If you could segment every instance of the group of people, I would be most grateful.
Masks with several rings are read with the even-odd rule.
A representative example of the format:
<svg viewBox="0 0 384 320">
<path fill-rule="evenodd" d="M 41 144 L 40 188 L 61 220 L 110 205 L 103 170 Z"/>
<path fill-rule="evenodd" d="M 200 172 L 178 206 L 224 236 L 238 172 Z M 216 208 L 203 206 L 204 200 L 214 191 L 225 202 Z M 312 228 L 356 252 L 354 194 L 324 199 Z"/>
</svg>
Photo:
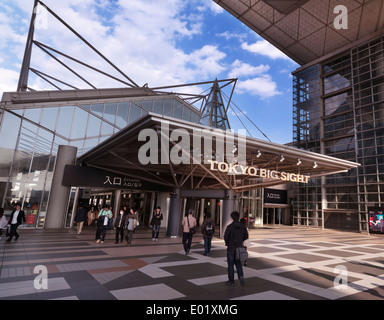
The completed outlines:
<svg viewBox="0 0 384 320">
<path fill-rule="evenodd" d="M 239 258 L 238 253 L 239 248 L 244 248 L 245 243 L 248 239 L 249 235 L 246 226 L 245 220 L 239 221 L 240 215 L 236 210 L 230 214 L 233 222 L 227 226 L 224 235 L 224 240 L 227 247 L 228 280 L 226 284 L 232 287 L 235 285 L 234 278 L 234 268 L 235 264 L 240 283 L 243 287 L 245 285 L 243 268 L 242 267 L 242 261 L 246 266 L 246 259 L 244 262 Z M 197 222 L 194 216 L 194 210 L 190 209 L 182 221 L 183 231 L 183 236 L 182 241 L 185 253 L 187 256 L 190 252 L 193 235 L 196 231 Z M 201 226 L 201 231 L 204 241 L 205 256 L 210 256 L 212 238 L 215 231 L 215 227 L 213 219 L 211 217 L 210 213 L 205 213 L 204 220 Z"/>
<path fill-rule="evenodd" d="M 134 208 L 128 209 L 126 206 L 120 209 L 118 214 L 113 218 L 112 208 L 106 204 L 102 209 L 98 210 L 93 207 L 88 211 L 80 205 L 77 210 L 75 220 L 77 224 L 77 234 L 81 234 L 83 225 L 85 220 L 88 219 L 88 225 L 93 225 L 95 222 L 96 232 L 96 243 L 104 243 L 107 230 L 112 228 L 116 231 L 115 238 L 115 244 L 121 243 L 125 242 L 129 247 L 131 245 L 134 231 L 139 224 L 138 220 L 139 216 L 137 210 Z"/>
<path fill-rule="evenodd" d="M 96 227 L 99 216 L 99 215 L 103 210 L 107 209 L 112 212 L 112 206 L 104 205 L 103 209 L 100 205 L 96 207 L 97 206 L 91 206 L 89 210 L 88 211 L 87 207 L 80 203 L 78 208 L 77 208 L 75 217 L 74 221 L 76 222 L 77 229 L 77 233 L 80 235 L 82 232 L 83 227 L 86 221 L 88 226 L 91 226 Z M 110 230 L 111 226 L 112 220 L 109 220 L 108 227 Z M 125 206 L 124 210 L 127 210 Z"/>
<path fill-rule="evenodd" d="M 235 211 L 230 214 L 233 222 L 227 226 L 224 235 L 224 240 L 227 247 L 228 280 L 226 284 L 230 286 L 234 286 L 234 265 L 236 268 L 241 285 L 245 285 L 242 263 L 237 254 L 238 249 L 244 247 L 244 243 L 248 240 L 248 231 L 243 219 L 239 221 L 240 214 Z M 113 216 L 111 208 L 106 204 L 100 211 L 96 210 L 93 206 L 87 213 L 86 209 L 80 206 L 76 214 L 77 230 L 80 235 L 85 220 L 87 219 L 90 226 L 95 220 L 96 230 L 96 243 L 104 243 L 107 230 L 110 228 Z M 125 241 L 128 246 L 131 245 L 135 228 L 138 226 L 138 213 L 135 208 L 127 209 L 127 207 L 123 207 L 116 216 L 114 220 L 113 226 L 116 231 L 115 238 L 115 244 Z M 8 237 L 7 242 L 11 242 L 13 238 L 18 239 L 19 235 L 17 229 L 19 225 L 25 223 L 25 213 L 17 203 L 8 220 L 4 214 L 4 209 L 0 207 L 0 240 L 2 233 L 2 228 L 8 227 L 7 235 Z M 194 216 L 195 211 L 191 208 L 182 220 L 183 233 L 182 242 L 186 256 L 190 253 L 193 236 L 196 232 L 197 222 Z M 210 255 L 212 239 L 215 232 L 215 225 L 210 213 L 206 213 L 200 230 L 203 236 L 204 241 L 205 257 Z M 150 224 L 152 228 L 152 241 L 158 241 L 160 227 L 163 216 L 161 212 L 161 208 L 157 207 L 152 216 Z"/>
</svg>

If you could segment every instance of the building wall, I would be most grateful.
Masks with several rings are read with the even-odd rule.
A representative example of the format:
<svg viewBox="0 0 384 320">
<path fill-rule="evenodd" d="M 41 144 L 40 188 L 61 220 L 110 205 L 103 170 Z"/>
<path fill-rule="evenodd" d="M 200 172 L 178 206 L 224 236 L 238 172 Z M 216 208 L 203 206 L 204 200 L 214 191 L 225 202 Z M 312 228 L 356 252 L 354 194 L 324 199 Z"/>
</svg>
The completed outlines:
<svg viewBox="0 0 384 320">
<path fill-rule="evenodd" d="M 70 145 L 78 148 L 78 156 L 88 151 L 149 111 L 197 123 L 199 116 L 198 111 L 175 96 L 169 97 L 147 97 L 123 98 L 105 101 L 89 101 L 83 104 L 70 104 L 65 101 L 61 103 L 46 103 L 41 106 L 37 104 L 23 105 L 11 105 L 2 101 L 0 109 L 0 206 L 5 208 L 6 215 L 10 213 L 17 202 L 21 203 L 29 219 L 28 227 L 43 227 L 47 210 L 56 155 L 59 145 Z"/>
<path fill-rule="evenodd" d="M 298 72 L 294 74 L 293 140 L 296 147 L 360 163 L 361 167 L 344 174 L 338 174 L 310 181 L 307 186 L 301 185 L 294 188 L 294 224 L 303 225 L 321 226 L 340 229 L 367 230 L 367 217 L 368 207 L 384 206 L 384 37 L 383 36 L 352 49 L 322 63 Z"/>
</svg>

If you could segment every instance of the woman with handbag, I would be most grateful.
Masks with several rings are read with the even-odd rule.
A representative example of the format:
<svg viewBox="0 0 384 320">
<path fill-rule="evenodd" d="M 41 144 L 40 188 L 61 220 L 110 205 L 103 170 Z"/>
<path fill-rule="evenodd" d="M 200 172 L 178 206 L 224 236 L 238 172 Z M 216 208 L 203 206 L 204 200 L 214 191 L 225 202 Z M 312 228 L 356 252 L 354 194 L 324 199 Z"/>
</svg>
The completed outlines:
<svg viewBox="0 0 384 320">
<path fill-rule="evenodd" d="M 183 237 L 182 242 L 184 247 L 185 253 L 187 256 L 189 254 L 192 242 L 192 237 L 196 230 L 195 231 L 196 224 L 196 220 L 193 216 L 195 212 L 193 209 L 190 209 L 186 215 L 183 219 L 182 223 L 183 229 Z"/>
</svg>

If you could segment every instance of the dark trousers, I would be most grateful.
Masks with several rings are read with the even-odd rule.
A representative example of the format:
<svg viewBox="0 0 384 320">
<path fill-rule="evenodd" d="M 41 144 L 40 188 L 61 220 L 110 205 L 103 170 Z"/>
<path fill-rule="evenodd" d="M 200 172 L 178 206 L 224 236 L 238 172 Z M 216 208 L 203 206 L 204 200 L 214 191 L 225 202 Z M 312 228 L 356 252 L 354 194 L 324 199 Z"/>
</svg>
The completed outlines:
<svg viewBox="0 0 384 320">
<path fill-rule="evenodd" d="M 154 238 L 158 239 L 159 235 L 160 225 L 153 225 L 152 230 L 152 238 Z"/>
<path fill-rule="evenodd" d="M 133 237 L 134 230 L 130 230 L 126 229 L 125 232 L 125 238 L 128 244 L 131 244 Z"/>
<path fill-rule="evenodd" d="M 183 237 L 182 241 L 184 248 L 185 252 L 189 252 L 191 247 L 192 241 L 192 237 L 194 236 L 190 233 L 183 232 Z"/>
<path fill-rule="evenodd" d="M 16 240 L 17 239 L 19 238 L 19 234 L 17 233 L 17 229 L 19 225 L 18 223 L 14 224 L 11 224 L 10 231 L 10 235 L 8 239 L 10 242 L 15 235 Z"/>
<path fill-rule="evenodd" d="M 210 237 L 204 237 L 204 242 L 205 254 L 209 254 L 211 250 L 211 246 L 212 238 Z"/>
<path fill-rule="evenodd" d="M 120 227 L 116 227 L 116 237 L 115 239 L 117 243 L 119 240 L 120 237 L 120 242 L 122 242 L 124 237 L 124 228 Z"/>
<path fill-rule="evenodd" d="M 99 240 L 104 241 L 106 233 L 108 226 L 101 226 L 103 227 L 98 227 L 96 233 L 96 240 L 101 239 Z"/>
<path fill-rule="evenodd" d="M 237 273 L 239 278 L 244 276 L 242 266 L 241 261 L 235 259 L 235 252 L 228 252 L 227 250 L 227 254 L 228 272 L 228 277 L 229 281 L 234 282 L 234 265 L 236 265 L 236 267 Z"/>
</svg>

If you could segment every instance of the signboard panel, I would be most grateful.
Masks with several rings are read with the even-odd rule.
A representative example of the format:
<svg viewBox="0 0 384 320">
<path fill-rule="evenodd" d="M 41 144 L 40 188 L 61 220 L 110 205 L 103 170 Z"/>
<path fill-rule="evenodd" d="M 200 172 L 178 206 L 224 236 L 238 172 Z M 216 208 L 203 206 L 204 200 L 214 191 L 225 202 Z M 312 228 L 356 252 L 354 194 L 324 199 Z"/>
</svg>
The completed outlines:
<svg viewBox="0 0 384 320">
<path fill-rule="evenodd" d="M 62 184 L 67 186 L 78 187 L 104 188 L 109 189 L 126 189 L 150 191 L 168 191 L 172 190 L 171 185 L 168 189 L 166 186 L 148 182 L 138 178 L 134 178 L 90 167 L 67 165 L 65 168 Z"/>
<path fill-rule="evenodd" d="M 373 233 L 384 233 L 384 208 L 370 208 L 368 209 L 369 213 L 369 231 Z"/>
<path fill-rule="evenodd" d="M 277 189 L 265 188 L 264 191 L 264 203 L 275 204 L 288 204 L 287 194 L 287 190 L 281 190 Z"/>
</svg>

